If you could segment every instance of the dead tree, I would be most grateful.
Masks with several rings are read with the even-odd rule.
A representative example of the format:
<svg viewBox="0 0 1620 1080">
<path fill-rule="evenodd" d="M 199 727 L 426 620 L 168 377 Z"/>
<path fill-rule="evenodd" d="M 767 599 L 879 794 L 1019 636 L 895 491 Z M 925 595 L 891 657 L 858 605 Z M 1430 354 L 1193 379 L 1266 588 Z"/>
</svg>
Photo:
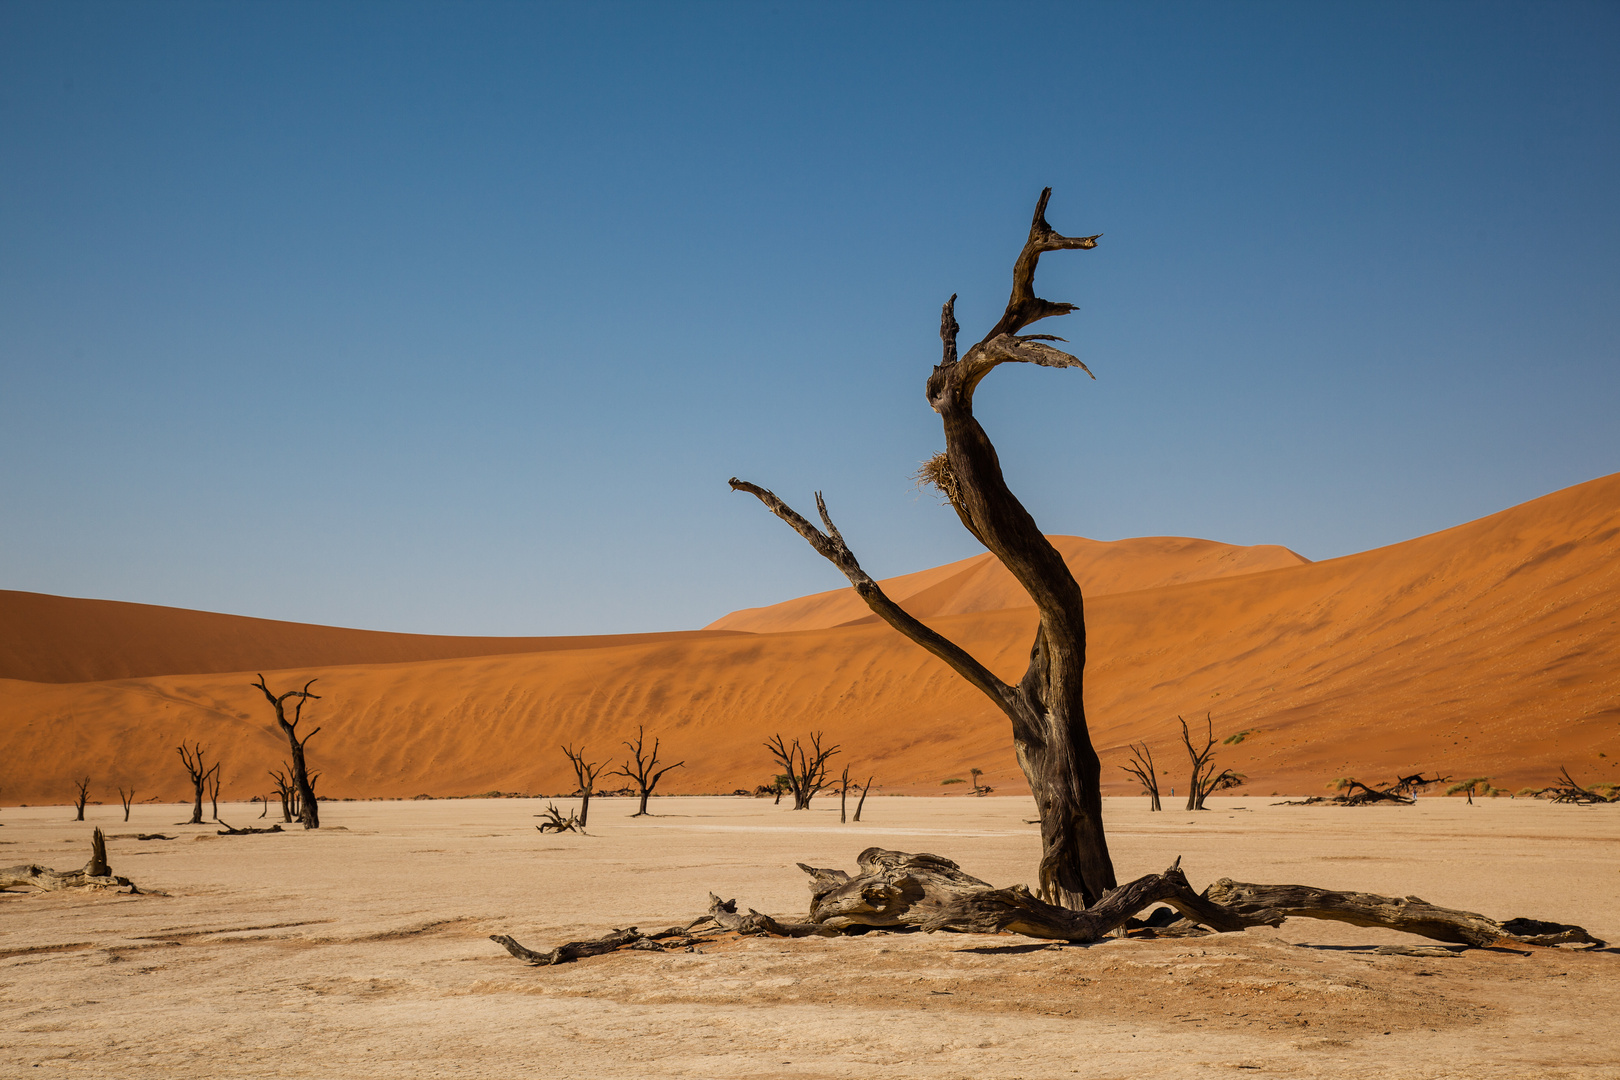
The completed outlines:
<svg viewBox="0 0 1620 1080">
<path fill-rule="evenodd" d="M 976 767 L 970 769 L 970 774 L 972 778 L 972 793 L 978 797 L 983 797 L 993 792 L 994 789 L 990 786 L 981 784 L 979 779 L 983 774 L 983 770 Z"/>
<path fill-rule="evenodd" d="M 658 782 L 665 773 L 684 765 L 684 760 L 658 770 L 659 741 L 657 736 L 649 753 L 644 748 L 644 726 L 638 725 L 638 738 L 633 744 L 627 740 L 623 744 L 631 751 L 632 759 L 627 759 L 619 769 L 613 770 L 608 775 L 623 775 L 628 779 L 635 781 L 639 788 L 640 801 L 638 810 L 633 816 L 648 816 L 648 800 Z"/>
<path fill-rule="evenodd" d="M 76 792 L 75 802 L 76 810 L 76 821 L 84 821 L 84 809 L 87 801 L 90 778 L 86 776 L 80 780 L 74 781 Z"/>
<path fill-rule="evenodd" d="M 290 823 L 294 820 L 293 805 L 297 795 L 296 789 L 289 778 L 290 766 L 287 773 L 280 770 L 270 770 L 269 774 L 275 784 L 275 789 L 281 804 L 284 822 Z"/>
<path fill-rule="evenodd" d="M 1565 767 L 1561 767 L 1559 781 L 1549 787 L 1527 793 L 1539 798 L 1547 798 L 1556 803 L 1584 805 L 1593 805 L 1620 801 L 1620 788 L 1606 785 L 1610 791 L 1610 796 L 1603 795 L 1600 791 L 1588 788 L 1573 780 Z"/>
<path fill-rule="evenodd" d="M 868 781 L 861 787 L 861 793 L 854 816 L 854 822 L 860 822 L 865 799 L 870 790 L 871 784 L 874 777 L 870 775 Z"/>
<path fill-rule="evenodd" d="M 1192 769 L 1186 810 L 1204 810 L 1206 797 L 1214 791 L 1240 786 L 1244 780 L 1243 776 L 1228 769 L 1215 775 L 1211 761 L 1215 744 L 1210 716 L 1206 713 L 1206 743 L 1201 749 L 1195 748 L 1186 721 L 1178 715 L 1181 726 L 1183 743 L 1189 755 Z"/>
<path fill-rule="evenodd" d="M 1450 777 L 1443 777 L 1425 778 L 1421 771 L 1416 774 L 1397 777 L 1396 781 L 1386 790 L 1390 792 L 1407 796 L 1413 796 L 1433 785 L 1448 782 Z"/>
<path fill-rule="evenodd" d="M 569 760 L 575 772 L 578 789 L 582 802 L 578 816 L 578 823 L 582 830 L 588 818 L 588 808 L 596 777 L 603 763 L 587 763 L 584 759 L 584 746 L 576 753 L 571 744 L 562 748 Z"/>
<path fill-rule="evenodd" d="M 268 688 L 261 672 L 258 682 L 252 685 L 260 689 L 275 711 L 277 725 L 289 740 L 291 781 L 297 795 L 298 817 L 306 829 L 319 828 L 319 816 L 318 807 L 306 766 L 305 745 L 321 728 L 316 728 L 300 739 L 296 730 L 301 718 L 301 711 L 308 700 L 320 700 L 319 696 L 308 692 L 315 679 L 309 680 L 301 690 L 293 690 L 277 695 Z M 287 715 L 287 702 L 295 697 L 297 701 L 290 720 Z"/>
<path fill-rule="evenodd" d="M 1117 885 L 1101 819 L 1100 762 L 1089 736 L 1082 702 L 1086 643 L 1081 590 L 1065 562 L 1006 484 L 995 448 L 973 414 L 973 395 L 981 380 L 1003 362 L 1026 362 L 1048 367 L 1089 369 L 1078 359 L 1047 344 L 1054 336 L 1018 333 L 1033 322 L 1073 311 L 1074 305 L 1037 298 L 1033 284 L 1040 255 L 1049 251 L 1095 248 L 1097 236 L 1065 237 L 1052 229 L 1045 218 L 1049 187 L 1038 200 L 1027 240 L 1014 265 L 1011 297 L 1000 319 L 979 342 L 959 356 L 953 296 L 943 307 L 941 321 L 942 359 L 926 380 L 926 398 L 941 418 L 946 449 L 925 465 L 920 477 L 939 489 L 967 528 L 1018 580 L 1040 613 L 1026 673 L 1017 684 L 1006 684 L 974 657 L 905 611 L 865 572 L 831 520 L 820 492 L 815 499 L 824 530 L 817 528 L 764 488 L 733 478 L 731 488 L 753 494 L 841 570 L 874 613 L 957 672 L 1002 710 L 1011 723 L 1017 758 L 1028 779 L 1040 813 L 1043 848 L 1038 874 L 1041 896 L 1068 907 L 1083 907 Z"/>
<path fill-rule="evenodd" d="M 1156 772 L 1149 747 L 1145 742 L 1138 744 L 1131 744 L 1132 761 L 1130 765 L 1120 766 L 1122 770 L 1136 777 L 1141 784 L 1144 793 L 1150 797 L 1150 811 L 1161 811 L 1162 807 Z"/>
<path fill-rule="evenodd" d="M 584 821 L 581 816 L 571 812 L 565 818 L 557 807 L 552 803 L 548 803 L 545 815 L 534 815 L 538 817 L 542 816 L 547 819 L 535 828 L 543 833 L 552 832 L 559 833 L 569 831 L 584 833 Z"/>
<path fill-rule="evenodd" d="M 217 762 L 211 772 L 208 785 L 208 790 L 211 806 L 211 815 L 214 821 L 219 822 L 217 804 L 221 781 L 220 767 Z"/>
<path fill-rule="evenodd" d="M 793 810 L 807 809 L 813 797 L 827 786 L 827 760 L 841 751 L 839 743 L 824 749 L 822 745 L 822 731 L 809 734 L 810 746 L 806 749 L 797 736 L 789 746 L 778 732 L 764 744 L 785 771 L 777 778 L 794 797 Z"/>
<path fill-rule="evenodd" d="M 183 741 L 177 749 L 181 757 L 194 789 L 194 802 L 192 814 L 189 824 L 203 824 L 202 802 L 206 786 L 211 776 L 219 767 L 218 763 L 210 767 L 204 764 L 204 750 L 199 741 L 189 750 Z"/>
<path fill-rule="evenodd" d="M 126 793 L 120 785 L 118 789 L 123 808 L 124 816 L 123 820 L 127 823 L 129 819 L 131 806 L 135 792 L 133 787 Z"/>
<path fill-rule="evenodd" d="M 849 772 L 850 767 L 847 763 L 843 768 L 839 783 L 840 805 L 840 823 L 847 823 L 847 795 L 851 786 Z"/>
</svg>

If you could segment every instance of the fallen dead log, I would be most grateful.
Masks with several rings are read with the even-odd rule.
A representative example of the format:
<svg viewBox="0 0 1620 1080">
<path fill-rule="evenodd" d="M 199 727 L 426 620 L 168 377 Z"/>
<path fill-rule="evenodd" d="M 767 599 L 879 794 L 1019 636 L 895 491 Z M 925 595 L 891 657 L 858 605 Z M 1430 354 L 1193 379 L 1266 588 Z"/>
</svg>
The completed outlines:
<svg viewBox="0 0 1620 1080">
<path fill-rule="evenodd" d="M 216 819 L 220 825 L 225 825 L 224 829 L 218 831 L 217 835 L 246 835 L 276 833 L 284 832 L 280 824 L 275 824 L 266 828 L 253 827 L 241 828 L 235 828 L 220 819 Z"/>
<path fill-rule="evenodd" d="M 491 935 L 491 940 L 501 944 L 512 956 L 537 966 L 548 966 L 572 961 L 580 958 L 605 954 L 627 948 L 654 951 L 665 951 L 692 948 L 702 940 L 689 934 L 685 928 L 675 927 L 655 934 L 642 934 L 634 926 L 620 930 L 614 930 L 599 938 L 566 943 L 548 951 L 542 952 L 528 949 L 508 935 Z"/>
<path fill-rule="evenodd" d="M 1393 898 L 1364 893 L 1331 891 L 1296 885 L 1255 885 L 1221 879 L 1204 891 L 1207 898 L 1224 909 L 1267 925 L 1279 925 L 1285 918 L 1300 917 L 1337 921 L 1364 927 L 1385 927 L 1441 941 L 1484 947 L 1506 943 L 1545 946 L 1580 945 L 1599 948 L 1606 944 L 1577 926 L 1519 918 L 1500 923 L 1476 913 L 1439 907 L 1415 897 Z"/>
<path fill-rule="evenodd" d="M 0 869 L 0 890 L 16 887 L 27 887 L 42 891 L 57 891 L 71 888 L 114 889 L 132 894 L 140 891 L 129 879 L 113 875 L 107 860 L 105 838 L 101 828 L 96 828 L 92 835 L 92 851 L 90 859 L 82 869 L 74 871 L 58 871 L 33 864 L 24 864 Z"/>
<path fill-rule="evenodd" d="M 1200 894 L 1191 888 L 1177 862 L 1162 873 L 1146 875 L 1109 891 L 1084 911 L 1047 904 L 1022 886 L 1000 889 L 961 871 L 955 863 L 937 855 L 898 852 L 874 847 L 860 853 L 857 873 L 798 864 L 810 877 L 811 904 L 805 921 L 780 920 L 711 895 L 709 911 L 688 925 L 647 936 L 630 927 L 589 941 L 569 942 L 548 952 L 531 951 L 505 935 L 491 936 L 514 956 L 535 964 L 553 964 L 627 948 L 658 950 L 695 947 L 709 931 L 790 937 L 863 933 L 872 929 L 1004 933 L 1076 943 L 1098 942 L 1125 927 L 1144 936 L 1174 936 L 1280 925 L 1289 918 L 1313 918 L 1397 930 L 1434 940 L 1475 947 L 1502 945 L 1602 947 L 1606 944 L 1578 926 L 1518 918 L 1501 923 L 1476 913 L 1438 907 L 1415 897 L 1396 898 L 1291 885 L 1259 885 L 1220 879 Z M 1136 916 L 1157 907 L 1144 921 Z"/>
</svg>

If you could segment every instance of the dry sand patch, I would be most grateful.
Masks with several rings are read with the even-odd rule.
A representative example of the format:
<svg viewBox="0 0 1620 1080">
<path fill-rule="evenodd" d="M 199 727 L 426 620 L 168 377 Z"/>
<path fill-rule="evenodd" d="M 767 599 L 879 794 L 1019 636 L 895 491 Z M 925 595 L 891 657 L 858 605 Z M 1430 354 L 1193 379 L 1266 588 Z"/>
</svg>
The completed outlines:
<svg viewBox="0 0 1620 1080">
<path fill-rule="evenodd" d="M 1402 935 L 1317 923 L 1188 940 L 1112 941 L 1089 947 L 1054 946 L 1011 936 L 870 934 L 855 939 L 720 939 L 693 953 L 624 953 L 542 970 L 519 964 L 486 938 L 503 931 L 536 948 L 626 925 L 665 926 L 696 917 L 711 889 L 768 912 L 802 912 L 807 896 L 796 862 L 849 867 L 865 845 L 938 852 L 999 885 L 1028 879 L 1039 848 L 1026 799 L 872 798 L 863 824 L 839 825 L 834 804 L 802 813 L 747 799 L 655 798 L 656 818 L 632 820 L 633 800 L 593 800 L 591 836 L 543 836 L 532 829 L 543 801 L 503 800 L 326 804 L 321 831 L 227 838 L 187 825 L 174 805 L 137 807 L 128 827 L 117 809 L 94 808 L 81 826 L 61 807 L 4 811 L 0 862 L 82 863 L 93 824 L 116 836 L 162 830 L 176 841 L 111 840 L 113 869 L 169 896 L 17 895 L 0 898 L 0 1068 L 18 1076 L 76 1072 L 123 1076 L 949 1077 L 1340 1076 L 1369 1069 L 1407 1077 L 1620 1077 L 1618 954 L 1524 949 L 1421 958 L 1372 952 Z M 1141 800 L 1116 800 L 1106 810 L 1122 878 L 1163 867 L 1179 853 L 1196 887 L 1217 875 L 1408 894 L 1501 917 L 1524 915 L 1581 923 L 1600 936 L 1620 940 L 1620 809 L 1427 800 L 1412 808 L 1289 808 L 1230 798 L 1209 813 L 1146 813 Z M 237 804 L 221 814 L 242 825 L 253 812 Z"/>
</svg>

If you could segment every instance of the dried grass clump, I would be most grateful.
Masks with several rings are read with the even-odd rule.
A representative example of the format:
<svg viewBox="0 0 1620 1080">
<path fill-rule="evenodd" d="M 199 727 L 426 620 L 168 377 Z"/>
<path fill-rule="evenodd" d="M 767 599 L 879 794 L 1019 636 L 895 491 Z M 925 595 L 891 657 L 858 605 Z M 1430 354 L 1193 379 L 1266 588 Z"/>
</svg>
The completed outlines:
<svg viewBox="0 0 1620 1080">
<path fill-rule="evenodd" d="M 960 509 L 961 505 L 960 488 L 946 453 L 941 451 L 922 463 L 914 475 L 915 484 L 919 488 L 933 488 L 954 506 Z"/>
</svg>

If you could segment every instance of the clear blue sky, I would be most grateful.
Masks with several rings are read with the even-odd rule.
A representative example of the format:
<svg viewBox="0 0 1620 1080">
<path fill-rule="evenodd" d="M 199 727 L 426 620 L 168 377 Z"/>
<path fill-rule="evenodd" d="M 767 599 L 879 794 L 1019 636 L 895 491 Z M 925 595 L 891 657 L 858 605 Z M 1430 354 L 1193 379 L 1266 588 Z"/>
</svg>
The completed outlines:
<svg viewBox="0 0 1620 1080">
<path fill-rule="evenodd" d="M 1055 228 L 1104 235 L 1097 250 L 1047 256 L 1038 288 L 1083 310 L 1050 323 L 1097 374 L 1002 368 L 978 392 L 979 411 L 1014 485 L 1046 530 L 1106 539 L 1161 534 L 1287 545 L 1316 560 L 1401 541 L 1620 469 L 1620 11 L 1614 3 L 1515 4 L 238 4 L 0 2 L 0 587 L 416 632 L 543 634 L 675 629 L 843 582 L 808 546 L 725 480 L 739 474 L 808 509 L 818 486 L 867 569 L 881 577 L 976 553 L 951 512 L 912 489 L 910 472 L 943 442 L 923 395 L 942 301 L 954 291 L 969 340 L 998 316 L 1036 194 L 1050 184 Z"/>
</svg>

